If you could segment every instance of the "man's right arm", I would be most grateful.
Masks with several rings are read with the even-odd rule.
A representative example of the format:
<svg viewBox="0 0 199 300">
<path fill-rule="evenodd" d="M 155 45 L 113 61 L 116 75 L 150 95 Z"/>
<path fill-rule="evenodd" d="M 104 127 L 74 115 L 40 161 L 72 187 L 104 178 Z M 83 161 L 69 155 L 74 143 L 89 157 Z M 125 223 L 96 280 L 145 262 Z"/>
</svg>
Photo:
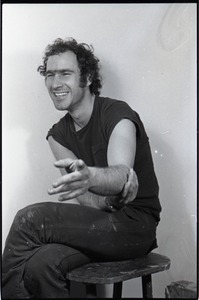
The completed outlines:
<svg viewBox="0 0 199 300">
<path fill-rule="evenodd" d="M 76 157 L 73 152 L 68 149 L 64 147 L 54 140 L 51 135 L 48 139 L 50 147 L 56 159 L 55 166 L 60 168 L 61 173 L 64 178 L 57 179 L 63 181 L 62 186 L 60 182 L 58 190 L 53 183 L 53 189 L 49 189 L 49 194 L 60 193 L 59 200 L 62 201 L 66 201 L 73 198 L 77 199 L 80 204 L 87 206 L 91 206 L 103 210 L 107 210 L 107 203 L 116 205 L 118 208 L 122 207 L 130 201 L 131 201 L 136 197 L 138 185 L 137 176 L 132 168 L 127 168 L 124 164 L 118 165 L 114 165 L 111 167 L 105 168 L 97 168 L 98 174 L 98 182 L 101 174 L 101 178 L 105 176 L 106 181 L 103 180 L 103 186 L 108 184 L 107 188 L 99 190 L 95 191 L 90 190 L 89 192 L 86 184 L 91 184 L 87 182 L 87 178 L 89 170 L 85 163 Z M 124 184 L 123 190 L 118 194 L 118 192 L 113 195 L 112 193 L 109 193 L 109 188 L 111 184 L 112 180 L 116 176 L 117 179 L 122 176 L 126 177 L 123 184 Z M 77 182 L 72 183 L 74 177 L 76 181 L 79 173 L 81 173 L 81 184 Z M 115 164 L 113 157 L 117 157 L 119 155 L 111 155 L 112 159 L 112 163 Z M 119 149 L 119 153 L 123 153 L 119 147 L 114 148 Z M 79 191 L 74 188 L 77 184 Z M 114 145 L 113 141 L 110 145 Z M 114 141 L 114 135 L 112 135 L 113 139 Z M 70 164 L 73 165 L 72 169 Z M 122 159 L 120 163 L 123 163 Z M 65 178 L 67 175 L 67 181 Z M 124 180 L 121 178 L 121 182 Z M 122 127 L 122 132 L 124 131 Z M 117 129 L 117 134 L 119 133 Z M 85 175 L 85 180 L 83 179 Z M 110 178 L 110 183 L 108 178 Z M 120 188 L 117 190 L 120 191 Z M 125 154 L 125 158 L 127 157 Z M 105 190 L 107 189 L 107 193 Z M 105 172 L 106 174 L 102 173 Z"/>
<path fill-rule="evenodd" d="M 82 195 L 79 196 L 75 199 L 74 200 L 79 202 L 81 205 L 95 207 L 93 208 L 104 210 L 108 209 L 105 203 L 105 196 L 101 196 L 88 191 Z M 77 158 L 72 151 L 64 147 L 60 144 L 54 140 L 52 136 L 49 136 L 48 140 L 52 153 L 53 153 L 56 160 L 62 160 L 60 159 L 70 158 L 74 160 L 77 160 Z M 60 171 L 63 176 L 71 171 L 64 168 L 60 168 Z M 60 201 L 65 201 L 65 199 L 62 200 L 62 195 L 60 195 L 58 199 Z"/>
</svg>

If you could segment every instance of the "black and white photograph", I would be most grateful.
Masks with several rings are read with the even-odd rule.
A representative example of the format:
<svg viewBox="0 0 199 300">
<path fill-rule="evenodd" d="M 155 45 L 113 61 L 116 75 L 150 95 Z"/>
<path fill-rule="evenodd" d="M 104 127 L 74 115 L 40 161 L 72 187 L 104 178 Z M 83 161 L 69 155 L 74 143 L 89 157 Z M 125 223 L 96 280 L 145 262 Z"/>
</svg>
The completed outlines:
<svg viewBox="0 0 199 300">
<path fill-rule="evenodd" d="M 197 4 L 193 2 L 181 3 L 4 3 L 2 7 L 2 254 L 1 299 L 11 299 L 122 298 L 140 299 L 151 298 L 198 298 L 197 287 Z"/>
</svg>

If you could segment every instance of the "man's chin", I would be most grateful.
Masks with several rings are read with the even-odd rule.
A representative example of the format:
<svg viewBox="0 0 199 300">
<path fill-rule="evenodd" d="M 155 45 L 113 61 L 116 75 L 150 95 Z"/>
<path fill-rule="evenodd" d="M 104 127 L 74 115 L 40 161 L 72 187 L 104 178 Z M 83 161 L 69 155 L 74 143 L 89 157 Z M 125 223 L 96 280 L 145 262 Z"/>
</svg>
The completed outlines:
<svg viewBox="0 0 199 300">
<path fill-rule="evenodd" d="M 62 111 L 66 111 L 67 109 L 67 107 L 66 106 L 54 103 L 54 105 L 56 109 L 57 110 Z"/>
</svg>

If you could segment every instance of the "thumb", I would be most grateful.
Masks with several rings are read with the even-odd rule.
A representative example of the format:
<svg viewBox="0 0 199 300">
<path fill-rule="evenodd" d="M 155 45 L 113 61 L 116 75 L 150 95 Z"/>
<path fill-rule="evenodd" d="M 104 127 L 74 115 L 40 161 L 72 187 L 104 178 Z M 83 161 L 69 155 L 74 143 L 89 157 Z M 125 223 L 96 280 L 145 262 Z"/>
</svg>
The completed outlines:
<svg viewBox="0 0 199 300">
<path fill-rule="evenodd" d="M 74 160 L 72 164 L 70 166 L 70 170 L 74 172 L 74 171 L 78 171 L 82 170 L 85 166 L 85 164 L 83 160 L 79 159 L 80 160 Z"/>
<path fill-rule="evenodd" d="M 85 167 L 85 165 L 84 161 L 80 159 L 81 160 L 77 160 L 76 163 L 76 170 L 80 171 L 81 170 Z"/>
<path fill-rule="evenodd" d="M 70 166 L 73 162 L 74 160 L 70 158 L 65 158 L 67 159 L 62 159 L 54 162 L 55 167 L 61 168 L 59 167 L 65 168 L 70 167 Z"/>
</svg>

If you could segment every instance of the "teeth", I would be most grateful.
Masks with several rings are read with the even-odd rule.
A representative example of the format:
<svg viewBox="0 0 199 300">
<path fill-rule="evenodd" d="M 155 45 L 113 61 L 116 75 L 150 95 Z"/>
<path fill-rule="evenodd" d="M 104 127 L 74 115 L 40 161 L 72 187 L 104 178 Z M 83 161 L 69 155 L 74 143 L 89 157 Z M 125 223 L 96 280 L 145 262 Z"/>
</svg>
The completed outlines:
<svg viewBox="0 0 199 300">
<path fill-rule="evenodd" d="M 60 96 L 64 96 L 68 94 L 70 92 L 56 92 L 55 95 L 56 97 Z"/>
</svg>

